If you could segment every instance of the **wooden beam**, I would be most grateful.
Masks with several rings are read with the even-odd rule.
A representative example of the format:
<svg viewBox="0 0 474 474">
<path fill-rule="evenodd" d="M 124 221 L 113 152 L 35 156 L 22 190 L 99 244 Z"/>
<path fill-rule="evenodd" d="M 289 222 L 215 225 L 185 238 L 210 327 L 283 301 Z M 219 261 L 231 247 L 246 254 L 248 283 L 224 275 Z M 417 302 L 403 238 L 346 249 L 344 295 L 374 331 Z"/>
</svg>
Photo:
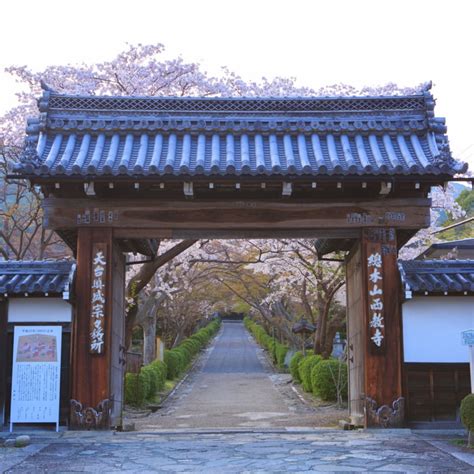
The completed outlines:
<svg viewBox="0 0 474 474">
<path fill-rule="evenodd" d="M 158 201 L 154 199 L 121 200 L 89 199 L 63 199 L 50 197 L 43 201 L 45 228 L 57 230 L 80 227 L 112 227 L 117 229 L 136 228 L 182 230 L 232 230 L 247 229 L 256 231 L 276 229 L 285 230 L 337 229 L 377 227 L 389 226 L 404 229 L 417 229 L 429 226 L 429 211 L 430 199 L 381 199 L 369 201 L 358 201 L 338 200 L 334 202 L 317 202 L 299 201 L 289 202 L 276 200 L 270 201 L 233 200 L 225 201 L 202 200 L 190 201 Z"/>
<path fill-rule="evenodd" d="M 151 239 L 240 239 L 276 239 L 309 238 L 313 239 L 324 238 L 340 238 L 342 239 L 359 237 L 359 229 L 296 229 L 292 230 L 286 229 L 234 229 L 230 230 L 214 229 L 167 229 L 145 228 L 120 228 L 114 230 L 114 237 L 118 239 L 142 239 L 145 237 Z"/>
</svg>

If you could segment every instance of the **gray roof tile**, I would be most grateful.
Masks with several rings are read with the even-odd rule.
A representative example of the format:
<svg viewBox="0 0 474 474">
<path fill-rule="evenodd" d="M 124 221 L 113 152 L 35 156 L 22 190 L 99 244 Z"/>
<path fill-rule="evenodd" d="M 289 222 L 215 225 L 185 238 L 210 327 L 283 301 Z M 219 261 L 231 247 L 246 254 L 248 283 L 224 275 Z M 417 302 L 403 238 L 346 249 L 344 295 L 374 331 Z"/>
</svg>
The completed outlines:
<svg viewBox="0 0 474 474">
<path fill-rule="evenodd" d="M 400 260 L 399 265 L 402 281 L 411 291 L 416 292 L 443 293 L 458 293 L 465 292 L 474 293 L 474 260 L 414 260 L 406 261 Z"/>
<path fill-rule="evenodd" d="M 123 176 L 266 175 L 400 175 L 452 174 L 466 170 L 466 165 L 453 160 L 450 153 L 443 119 L 434 118 L 434 100 L 429 93 L 412 96 L 391 97 L 275 98 L 216 98 L 112 97 L 72 96 L 46 92 L 39 101 L 40 117 L 29 120 L 27 144 L 23 159 L 15 171 L 22 174 L 53 175 Z"/>
<path fill-rule="evenodd" d="M 27 293 L 31 294 L 46 293 L 60 293 L 70 291 L 75 267 L 74 262 L 68 261 L 0 261 L 0 294 L 14 295 Z"/>
</svg>

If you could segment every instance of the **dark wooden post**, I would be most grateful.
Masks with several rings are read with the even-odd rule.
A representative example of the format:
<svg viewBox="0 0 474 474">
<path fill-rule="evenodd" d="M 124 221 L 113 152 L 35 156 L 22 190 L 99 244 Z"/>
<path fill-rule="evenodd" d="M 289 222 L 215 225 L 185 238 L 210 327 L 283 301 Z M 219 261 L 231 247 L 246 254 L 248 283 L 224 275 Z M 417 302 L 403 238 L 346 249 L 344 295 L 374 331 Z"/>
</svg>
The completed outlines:
<svg viewBox="0 0 474 474">
<path fill-rule="evenodd" d="M 8 344 L 8 336 L 7 332 L 8 318 L 8 301 L 1 296 L 0 297 L 0 360 L 2 361 L 0 364 L 0 427 L 2 427 L 6 421 L 5 418 L 6 402 L 8 397 L 7 392 L 7 375 L 8 371 L 7 366 L 9 345 Z"/>
<path fill-rule="evenodd" d="M 74 429 L 107 429 L 115 422 L 120 411 L 122 398 L 122 371 L 116 369 L 123 366 L 120 351 L 123 335 L 123 286 L 124 282 L 123 259 L 114 246 L 112 228 L 79 228 L 78 233 L 76 287 L 76 308 L 73 327 L 72 344 L 72 376 L 70 426 Z"/>
<path fill-rule="evenodd" d="M 376 228 L 363 230 L 361 240 L 352 251 L 347 263 L 348 291 L 348 312 L 350 399 L 351 419 L 357 424 L 363 424 L 367 426 L 395 427 L 402 426 L 404 419 L 404 400 L 402 396 L 402 374 L 400 288 L 400 282 L 397 261 L 396 229 Z"/>
</svg>

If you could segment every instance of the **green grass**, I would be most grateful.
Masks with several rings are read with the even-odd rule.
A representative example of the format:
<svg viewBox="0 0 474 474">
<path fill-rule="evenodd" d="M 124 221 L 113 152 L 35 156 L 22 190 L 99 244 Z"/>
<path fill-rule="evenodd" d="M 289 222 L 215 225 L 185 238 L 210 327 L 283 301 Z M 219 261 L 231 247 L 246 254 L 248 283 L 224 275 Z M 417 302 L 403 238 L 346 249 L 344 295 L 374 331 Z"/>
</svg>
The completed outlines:
<svg viewBox="0 0 474 474">
<path fill-rule="evenodd" d="M 474 450 L 474 447 L 469 447 L 467 443 L 467 439 L 451 439 L 453 440 L 449 440 L 449 444 L 460 447 L 465 448 L 472 450 Z"/>
</svg>

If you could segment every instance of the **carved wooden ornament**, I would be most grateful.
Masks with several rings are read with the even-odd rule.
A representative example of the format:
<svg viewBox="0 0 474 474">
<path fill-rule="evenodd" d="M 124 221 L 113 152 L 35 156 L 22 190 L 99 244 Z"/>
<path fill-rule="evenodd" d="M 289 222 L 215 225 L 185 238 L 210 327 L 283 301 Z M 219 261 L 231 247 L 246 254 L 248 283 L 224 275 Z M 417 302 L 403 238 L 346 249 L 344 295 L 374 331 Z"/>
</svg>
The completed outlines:
<svg viewBox="0 0 474 474">
<path fill-rule="evenodd" d="M 108 429 L 111 409 L 111 402 L 107 398 L 101 401 L 96 408 L 88 407 L 84 407 L 79 401 L 72 399 L 70 403 L 71 412 L 70 416 L 72 429 L 84 430 L 97 429 Z"/>
</svg>

